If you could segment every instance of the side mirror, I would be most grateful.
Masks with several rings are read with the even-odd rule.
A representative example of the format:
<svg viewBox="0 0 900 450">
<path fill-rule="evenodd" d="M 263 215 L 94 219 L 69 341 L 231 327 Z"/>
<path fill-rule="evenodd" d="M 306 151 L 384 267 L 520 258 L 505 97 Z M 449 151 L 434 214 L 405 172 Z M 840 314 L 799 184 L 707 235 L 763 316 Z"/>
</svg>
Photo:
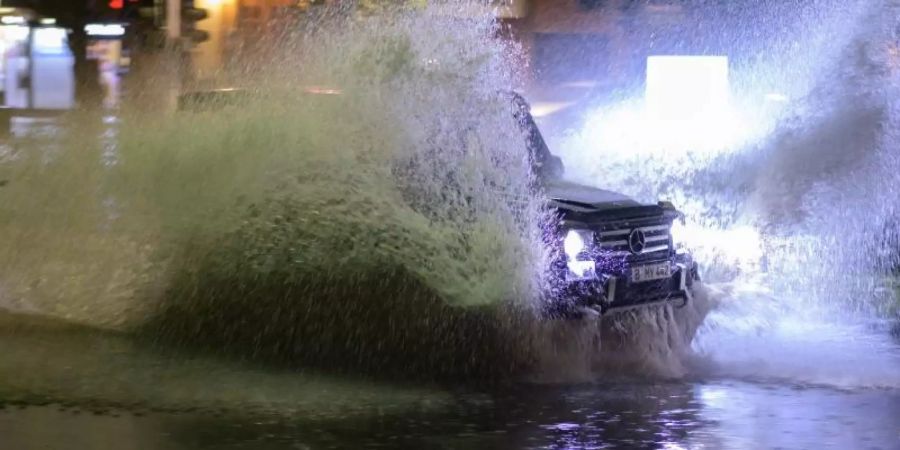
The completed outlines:
<svg viewBox="0 0 900 450">
<path fill-rule="evenodd" d="M 674 211 L 676 215 L 675 220 L 679 221 L 683 226 L 686 222 L 686 218 L 685 214 L 676 208 L 673 203 L 669 201 L 664 200 L 658 202 L 658 205 L 663 208 L 669 210 Z"/>
</svg>

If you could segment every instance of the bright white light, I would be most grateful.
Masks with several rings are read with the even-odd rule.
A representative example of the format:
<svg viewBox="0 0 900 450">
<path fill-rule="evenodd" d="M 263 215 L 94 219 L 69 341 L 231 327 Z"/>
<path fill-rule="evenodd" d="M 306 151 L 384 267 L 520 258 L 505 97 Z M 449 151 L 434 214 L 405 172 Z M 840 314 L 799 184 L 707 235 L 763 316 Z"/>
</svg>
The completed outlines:
<svg viewBox="0 0 900 450">
<path fill-rule="evenodd" d="M 125 35 L 125 27 L 120 24 L 89 24 L 85 26 L 85 31 L 89 36 L 106 37 L 119 37 Z"/>
<path fill-rule="evenodd" d="M 41 54 L 64 54 L 68 52 L 67 35 L 66 30 L 62 28 L 36 28 L 34 31 L 34 47 L 35 51 Z"/>
<path fill-rule="evenodd" d="M 8 26 L 4 28 L 4 30 L 9 42 L 24 41 L 28 38 L 29 30 L 29 26 Z"/>
<path fill-rule="evenodd" d="M 744 114 L 740 114 L 731 101 L 728 73 L 728 58 L 724 56 L 652 56 L 647 59 L 646 86 L 644 99 L 634 99 L 599 111 L 589 118 L 579 139 L 602 153 L 606 160 L 640 157 L 646 162 L 647 157 L 664 159 L 669 167 L 686 156 L 692 157 L 691 165 L 739 149 L 752 137 L 756 124 Z M 578 166 L 582 161 L 572 161 L 569 165 Z"/>
<path fill-rule="evenodd" d="M 690 240 L 690 236 L 685 224 L 678 220 L 675 220 L 670 228 L 670 232 L 673 242 L 677 249 L 684 249 L 686 246 L 686 242 Z"/>
<path fill-rule="evenodd" d="M 688 121 L 663 120 L 651 113 L 639 104 L 631 103 L 621 105 L 617 108 L 599 112 L 587 120 L 580 139 L 601 151 L 606 158 L 613 158 L 642 156 L 653 157 L 664 157 L 668 160 L 675 160 L 688 155 L 704 158 L 713 157 L 732 151 L 738 150 L 749 137 L 752 130 L 735 111 L 730 108 L 709 116 Z"/>
<path fill-rule="evenodd" d="M 756 228 L 748 225 L 740 225 L 724 229 L 720 228 L 708 227 L 690 223 L 682 224 L 676 221 L 671 228 L 671 233 L 675 244 L 690 251 L 698 261 L 718 261 L 732 267 L 743 270 L 753 270 L 758 269 L 764 255 L 764 246 L 762 237 Z"/>
<path fill-rule="evenodd" d="M 766 101 L 780 103 L 785 103 L 789 101 L 788 97 L 786 95 L 778 93 L 769 93 L 764 96 Z"/>
<path fill-rule="evenodd" d="M 586 278 L 595 268 L 595 263 L 592 261 L 568 261 L 567 266 L 571 273 L 577 278 Z"/>
<path fill-rule="evenodd" d="M 578 278 L 584 278 L 593 275 L 592 271 L 596 268 L 593 260 L 582 260 L 578 259 L 579 254 L 587 248 L 587 244 L 591 239 L 592 235 L 591 232 L 584 230 L 569 230 L 566 235 L 563 242 L 563 248 L 567 258 L 567 266 L 572 275 Z"/>
<path fill-rule="evenodd" d="M 563 245 L 564 250 L 569 260 L 572 261 L 576 260 L 578 255 L 584 250 L 586 245 L 581 231 L 575 230 L 569 230 L 564 240 Z"/>
<path fill-rule="evenodd" d="M 26 22 L 25 18 L 21 16 L 2 16 L 0 19 L 0 23 L 7 25 L 18 25 L 25 24 Z"/>
<path fill-rule="evenodd" d="M 660 141 L 649 146 L 657 152 L 669 152 L 676 150 L 716 154 L 735 146 L 744 133 L 744 127 L 730 104 L 729 65 L 727 56 L 652 56 L 647 58 L 645 101 L 646 106 L 644 132 L 657 137 Z"/>
<path fill-rule="evenodd" d="M 55 25 L 57 22 L 58 21 L 54 18 L 45 18 L 40 20 L 40 24 L 43 25 Z"/>
<path fill-rule="evenodd" d="M 534 118 L 540 118 L 548 116 L 567 108 L 575 104 L 574 102 L 536 102 L 531 105 L 531 113 Z"/>
<path fill-rule="evenodd" d="M 673 120 L 679 122 L 708 118 L 713 114 L 718 114 L 727 108 L 729 101 L 728 58 L 724 56 L 650 56 L 647 60 L 645 97 L 649 111 L 655 118 L 662 120 Z"/>
<path fill-rule="evenodd" d="M 729 257 L 738 264 L 745 266 L 754 266 L 759 263 L 763 255 L 763 243 L 759 233 L 755 228 L 748 226 L 740 226 L 728 229 L 722 231 L 721 239 L 718 246 Z"/>
</svg>

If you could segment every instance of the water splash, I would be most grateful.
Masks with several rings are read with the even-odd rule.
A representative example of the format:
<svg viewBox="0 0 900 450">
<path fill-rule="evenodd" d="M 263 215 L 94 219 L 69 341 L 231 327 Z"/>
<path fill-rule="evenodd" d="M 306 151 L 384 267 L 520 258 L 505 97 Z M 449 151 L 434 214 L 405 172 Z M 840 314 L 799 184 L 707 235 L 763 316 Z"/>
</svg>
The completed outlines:
<svg viewBox="0 0 900 450">
<path fill-rule="evenodd" d="M 350 370 L 362 368 L 384 375 L 420 373 L 503 378 L 541 361 L 542 379 L 571 379 L 618 371 L 683 376 L 691 371 L 689 343 L 711 303 L 743 300 L 741 296 L 700 293 L 690 309 L 645 311 L 578 326 L 541 323 L 527 309 L 540 287 L 543 251 L 536 236 L 542 216 L 540 200 L 531 195 L 523 140 L 498 92 L 516 85 L 514 49 L 492 38 L 496 30 L 489 19 L 456 19 L 452 4 L 349 21 L 339 16 L 273 36 L 276 46 L 238 74 L 253 94 L 242 107 L 197 114 L 159 115 L 128 109 L 113 127 L 119 139 L 113 158 L 105 148 L 100 118 L 72 117 L 59 138 L 22 143 L 3 153 L 0 249 L 3 303 L 100 326 L 140 330 L 153 337 L 221 350 L 240 348 L 243 354 L 322 363 Z M 868 170 L 896 167 L 888 148 L 896 142 L 896 106 L 870 87 L 893 75 L 849 69 L 840 78 L 820 77 L 856 47 L 876 55 L 878 38 L 856 32 L 870 3 L 823 1 L 798 9 L 780 2 L 757 20 L 770 22 L 767 36 L 728 35 L 748 57 L 736 67 L 737 107 L 761 124 L 740 138 L 741 150 L 725 155 L 681 153 L 682 158 L 648 157 L 634 163 L 626 140 L 603 140 L 601 158 L 592 152 L 596 136 L 581 134 L 556 147 L 591 179 L 650 201 L 669 195 L 699 223 L 727 233 L 736 224 L 759 233 L 768 257 L 769 277 L 757 267 L 735 272 L 732 260 L 716 258 L 721 245 L 700 256 L 727 277 L 773 287 L 778 297 L 754 296 L 752 313 L 725 308 L 702 329 L 701 349 L 715 356 L 728 335 L 742 336 L 741 323 L 765 318 L 755 330 L 773 330 L 779 313 L 848 304 L 864 281 L 835 287 L 832 268 L 863 259 L 872 248 L 858 245 L 872 228 L 862 217 L 886 217 L 893 187 L 852 189 L 852 182 Z M 798 101 L 790 110 L 753 109 L 744 98 L 775 93 Z M 310 85 L 338 86 L 342 95 L 310 97 L 300 91 Z M 717 31 L 757 29 L 732 26 L 740 15 L 726 7 Z M 863 131 L 840 140 L 831 138 L 835 123 Z M 867 156 L 859 165 L 845 165 L 848 146 Z M 854 214 L 809 215 L 837 203 Z M 852 209 L 864 198 L 879 198 L 877 209 Z M 834 97 L 852 82 L 861 81 L 862 90 Z M 863 281 L 871 263 L 849 273 Z M 804 164 L 822 155 L 835 156 L 818 166 Z M 863 101 L 861 109 L 846 108 L 847 99 Z M 773 50 L 759 57 L 753 46 Z"/>
<path fill-rule="evenodd" d="M 900 364 L 883 327 L 871 325 L 894 299 L 878 292 L 887 267 L 896 268 L 896 218 L 897 74 L 891 51 L 897 40 L 897 2 L 871 1 L 848 2 L 808 1 L 773 4 L 749 11 L 717 10 L 697 18 L 706 32 L 683 31 L 684 40 L 709 45 L 731 57 L 731 111 L 737 111 L 747 127 L 724 140 L 716 133 L 681 141 L 657 135 L 645 118 L 640 99 L 601 107 L 595 116 L 605 123 L 590 122 L 556 142 L 580 177 L 645 198 L 670 197 L 689 214 L 689 223 L 683 234 L 696 249 L 708 281 L 722 284 L 714 287 L 723 306 L 705 323 L 696 347 L 736 373 L 764 373 L 768 376 L 866 386 L 899 386 L 895 373 Z M 872 355 L 864 362 L 855 357 L 866 346 Z M 779 100 L 777 109 L 760 101 L 767 98 Z M 860 367 L 837 376 L 840 367 Z M 723 18 L 721 28 L 709 23 Z"/>
<path fill-rule="evenodd" d="M 245 354 L 372 370 L 378 373 L 461 375 L 506 372 L 529 362 L 528 350 L 519 347 L 517 321 L 527 321 L 540 282 L 542 201 L 534 195 L 525 142 L 504 93 L 514 88 L 516 74 L 505 61 L 517 49 L 495 38 L 492 20 L 455 18 L 451 4 L 414 11 L 394 11 L 366 18 L 335 16 L 279 33 L 276 46 L 238 77 L 251 91 L 242 105 L 209 112 L 163 114 L 126 104 L 117 127 L 115 158 L 101 159 L 96 130 L 86 118 L 72 117 L 58 155 L 43 161 L 26 145 L 2 166 L 11 184 L 3 190 L 2 276 L 6 302 L 97 326 L 139 330 L 152 338 L 219 349 L 240 349 Z M 336 86 L 341 95 L 309 95 L 304 86 Z"/>
</svg>

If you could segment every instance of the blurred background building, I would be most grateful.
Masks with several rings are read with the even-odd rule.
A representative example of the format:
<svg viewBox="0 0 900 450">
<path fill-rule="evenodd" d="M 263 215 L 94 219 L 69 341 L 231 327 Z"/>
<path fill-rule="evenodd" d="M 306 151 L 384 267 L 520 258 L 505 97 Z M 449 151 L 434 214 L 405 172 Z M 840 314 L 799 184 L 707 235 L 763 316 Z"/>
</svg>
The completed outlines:
<svg viewBox="0 0 900 450">
<path fill-rule="evenodd" d="M 129 83 L 124 82 L 137 68 L 157 65 L 159 53 L 175 50 L 181 57 L 179 78 L 195 85 L 214 87 L 235 82 L 226 75 L 247 55 L 259 51 L 260 43 L 273 32 L 271 26 L 276 19 L 302 16 L 319 7 L 350 0 L 0 0 L 0 93 L 3 107 L 26 109 L 66 109 L 78 104 L 99 103 L 108 107 L 115 106 Z M 493 14 L 501 25 L 501 36 L 522 44 L 525 60 L 521 62 L 527 90 L 540 101 L 543 96 L 552 110 L 584 96 L 604 95 L 635 88 L 643 82 L 647 56 L 652 53 L 640 37 L 647 35 L 663 36 L 668 24 L 678 23 L 686 12 L 680 1 L 667 0 L 473 0 L 471 9 L 460 9 L 460 14 Z M 362 9 L 379 0 L 360 0 L 353 3 Z M 657 44 L 652 51 L 665 51 Z"/>
</svg>

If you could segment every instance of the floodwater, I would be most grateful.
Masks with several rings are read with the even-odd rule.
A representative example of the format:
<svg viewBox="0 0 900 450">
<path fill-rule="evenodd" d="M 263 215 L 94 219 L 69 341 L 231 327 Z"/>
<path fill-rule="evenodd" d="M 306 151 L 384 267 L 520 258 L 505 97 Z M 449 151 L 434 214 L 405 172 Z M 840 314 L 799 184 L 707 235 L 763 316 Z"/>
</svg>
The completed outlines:
<svg viewBox="0 0 900 450">
<path fill-rule="evenodd" d="M 482 316 L 449 317 L 448 312 L 489 311 L 506 320 L 508 299 L 530 308 L 544 249 L 536 244 L 542 202 L 530 197 L 520 133 L 495 94 L 514 85 L 515 74 L 489 23 L 464 23 L 426 14 L 365 22 L 294 39 L 285 57 L 250 79 L 276 94 L 226 114 L 168 115 L 128 113 L 85 127 L 75 119 L 57 136 L 25 138 L 0 152 L 3 196 L 0 209 L 0 306 L 44 317 L 0 316 L 0 449 L 370 448 L 900 448 L 900 354 L 892 298 L 877 295 L 873 280 L 897 254 L 877 255 L 884 242 L 875 238 L 896 214 L 897 77 L 882 60 L 885 33 L 870 31 L 855 39 L 867 3 L 823 0 L 792 28 L 781 26 L 792 15 L 771 11 L 772 63 L 747 48 L 735 68 L 735 88 L 792 99 L 780 115 L 764 111 L 760 143 L 723 143 L 732 154 L 680 159 L 632 136 L 650 136 L 628 105 L 597 107 L 609 128 L 622 128 L 619 141 L 602 126 L 553 139 L 572 174 L 652 202 L 666 194 L 708 228 L 693 236 L 745 261 L 716 260 L 717 252 L 701 255 L 704 264 L 742 270 L 703 273 L 717 301 L 695 316 L 703 324 L 673 344 L 672 314 L 648 315 L 649 331 L 632 335 L 632 349 L 618 353 L 639 363 L 623 371 L 592 370 L 591 352 L 547 355 L 545 379 L 503 368 L 526 357 L 544 329 L 500 321 L 497 335 L 461 327 Z M 385 374 L 477 376 L 495 369 L 507 377 L 490 389 L 392 380 Z M 260 363 L 256 351 L 283 360 L 310 354 L 347 372 L 382 375 L 374 379 Z M 345 91 L 340 99 L 306 101 L 282 89 L 323 79 L 338 79 Z M 395 160 L 419 162 L 397 177 Z M 458 184 L 459 198 L 445 196 L 447 179 Z M 893 15 L 874 9 L 887 31 Z M 202 351 L 234 349 L 230 358 Z M 767 25 L 763 15 L 741 29 Z M 161 338 L 153 347 L 136 336 Z M 765 250 L 767 272 L 756 264 Z"/>
<path fill-rule="evenodd" d="M 0 449 L 204 449 L 457 448 L 485 449 L 652 448 L 700 448 L 745 449 L 773 448 L 900 449 L 900 389 L 834 386 L 795 381 L 699 376 L 673 380 L 621 376 L 582 384 L 553 385 L 517 384 L 485 391 L 337 377 L 245 364 L 241 362 L 147 348 L 125 336 L 107 334 L 55 322 L 20 318 L 3 320 L 3 356 L 0 365 Z"/>
</svg>

